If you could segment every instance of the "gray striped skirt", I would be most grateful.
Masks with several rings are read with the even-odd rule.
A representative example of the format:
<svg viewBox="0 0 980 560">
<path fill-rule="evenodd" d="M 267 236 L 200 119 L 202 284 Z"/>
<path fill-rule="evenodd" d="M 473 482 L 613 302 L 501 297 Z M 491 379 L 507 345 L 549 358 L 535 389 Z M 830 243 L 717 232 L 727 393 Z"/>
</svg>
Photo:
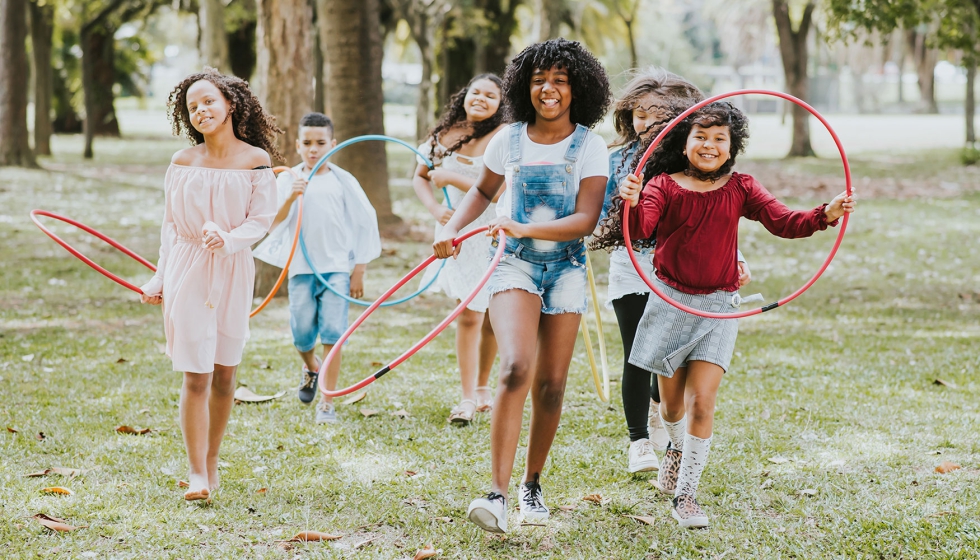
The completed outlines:
<svg viewBox="0 0 980 560">
<path fill-rule="evenodd" d="M 672 377 L 678 368 L 686 366 L 689 361 L 699 360 L 717 364 L 727 372 L 731 361 L 738 330 L 738 319 L 711 319 L 699 317 L 677 309 L 662 299 L 655 293 L 651 293 L 638 327 L 629 359 L 629 363 L 668 378 Z M 717 291 L 710 294 L 688 294 L 675 289 L 662 282 L 659 278 L 653 278 L 657 285 L 667 296 L 678 302 L 703 311 L 722 313 L 735 313 L 739 309 L 731 305 L 734 292 Z"/>
</svg>

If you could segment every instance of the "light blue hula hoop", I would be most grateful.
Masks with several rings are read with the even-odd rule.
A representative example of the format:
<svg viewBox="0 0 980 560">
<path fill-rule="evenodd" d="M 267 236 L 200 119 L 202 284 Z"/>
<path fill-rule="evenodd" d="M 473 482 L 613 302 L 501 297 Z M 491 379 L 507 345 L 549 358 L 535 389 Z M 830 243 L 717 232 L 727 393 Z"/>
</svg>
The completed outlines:
<svg viewBox="0 0 980 560">
<path fill-rule="evenodd" d="M 430 159 L 420 152 L 413 146 L 399 139 L 382 135 L 364 135 L 349 139 L 339 144 L 321 157 L 309 173 L 307 181 L 311 180 L 331 156 L 341 149 L 353 144 L 373 140 L 397 143 L 409 149 L 419 156 L 430 170 L 434 169 L 434 165 Z M 329 290 L 349 303 L 366 307 L 371 306 L 374 302 L 351 298 L 348 294 L 341 293 L 331 286 L 323 276 L 315 269 L 308 251 L 301 231 L 299 237 L 299 244 L 304 257 L 315 278 Z M 438 277 L 448 259 L 441 259 L 439 267 L 433 277 L 415 292 L 409 295 L 399 299 L 382 303 L 381 307 L 394 306 L 408 301 L 418 296 L 429 288 Z M 442 188 L 447 206 L 452 210 L 452 205 L 449 199 L 447 188 Z"/>
</svg>

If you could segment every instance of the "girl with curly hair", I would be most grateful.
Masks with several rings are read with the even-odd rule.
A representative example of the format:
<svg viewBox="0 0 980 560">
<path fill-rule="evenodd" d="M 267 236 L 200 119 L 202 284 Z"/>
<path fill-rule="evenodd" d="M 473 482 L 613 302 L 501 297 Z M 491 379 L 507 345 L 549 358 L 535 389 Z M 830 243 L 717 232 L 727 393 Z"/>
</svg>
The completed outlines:
<svg viewBox="0 0 980 560">
<path fill-rule="evenodd" d="M 693 114 L 666 137 L 660 161 L 666 170 L 642 186 L 642 178 L 630 173 L 620 187 L 621 204 L 628 204 L 630 234 L 632 239 L 646 239 L 655 233 L 657 247 L 653 262 L 657 274 L 654 280 L 667 296 L 679 302 L 706 312 L 734 312 L 738 305 L 739 272 L 734 259 L 740 216 L 761 222 L 770 233 L 785 238 L 802 238 L 837 224 L 839 218 L 854 211 L 854 198 L 842 192 L 829 203 L 807 211 L 791 211 L 751 176 L 730 171 L 748 139 L 748 120 L 729 103 L 714 103 Z M 685 528 L 708 527 L 708 518 L 695 498 L 710 447 L 715 403 L 720 381 L 730 364 L 738 329 L 737 320 L 705 318 L 682 312 L 659 297 L 649 296 L 629 358 L 630 363 L 658 374 L 662 399 L 660 410 L 671 443 L 668 452 L 677 456 L 668 469 L 666 457 L 658 476 L 658 488 L 673 497 L 672 516 Z"/>
<path fill-rule="evenodd" d="M 469 505 L 467 517 L 484 530 L 501 533 L 507 530 L 507 498 L 527 394 L 531 393 L 532 411 L 525 472 L 519 487 L 519 504 L 524 520 L 545 521 L 550 513 L 543 500 L 540 476 L 558 428 L 567 374 L 582 314 L 586 309 L 585 237 L 594 230 L 599 216 L 608 173 L 608 157 L 603 139 L 589 130 L 603 118 L 611 98 L 607 76 L 599 61 L 580 44 L 560 38 L 530 46 L 514 58 L 505 73 L 503 94 L 514 122 L 492 138 L 485 152 L 482 172 L 432 246 L 436 255 L 444 259 L 459 253 L 451 244 L 461 229 L 482 214 L 504 186 L 489 233 L 506 232 L 506 255 L 488 282 L 490 319 L 497 337 L 501 366 L 491 422 L 492 478 L 490 492 Z"/>
<path fill-rule="evenodd" d="M 660 68 L 653 67 L 636 72 L 613 107 L 614 124 L 618 137 L 611 147 L 618 147 L 610 156 L 610 173 L 599 231 L 607 233 L 590 240 L 590 248 L 614 248 L 610 256 L 608 291 L 606 306 L 614 309 L 620 330 L 625 359 L 629 357 L 638 325 L 651 291 L 638 275 L 622 242 L 622 232 L 616 228 L 617 239 L 608 235 L 614 228 L 604 227 L 619 222 L 619 204 L 614 208 L 612 217 L 607 213 L 617 199 L 619 185 L 656 135 L 678 114 L 703 98 L 699 89 L 684 78 Z M 624 359 L 622 386 L 623 405 L 630 443 L 628 449 L 628 473 L 655 471 L 660 467 L 656 452 L 667 449 L 669 440 L 659 413 L 660 396 L 657 382 L 652 382 L 652 373 Z M 649 277 L 653 275 L 653 244 L 640 242 L 633 251 Z M 660 174 L 662 150 L 657 150 L 648 167 L 650 175 Z M 740 285 L 748 283 L 749 271 L 739 252 Z M 677 460 L 676 454 L 667 453 L 664 461 Z M 672 468 L 666 462 L 664 468 Z"/>
<path fill-rule="evenodd" d="M 175 152 L 165 178 L 165 210 L 162 228 L 160 255 L 155 275 L 142 289 L 141 302 L 157 305 L 162 303 L 168 356 L 172 359 L 174 370 L 184 372 L 180 398 L 180 423 L 190 467 L 189 486 L 184 500 L 209 500 L 218 485 L 218 452 L 232 408 L 236 370 L 249 334 L 248 319 L 253 294 L 254 266 L 250 246 L 266 234 L 276 214 L 276 180 L 271 168 L 270 153 L 279 159 L 274 143 L 279 130 L 243 80 L 208 69 L 184 78 L 170 94 L 168 105 L 175 135 L 186 134 L 194 146 Z"/>
<path fill-rule="evenodd" d="M 437 221 L 434 232 L 437 237 L 454 212 L 434 199 L 433 188 L 446 188 L 452 207 L 457 208 L 465 195 L 474 185 L 483 165 L 483 157 L 490 139 L 504 126 L 505 116 L 502 101 L 502 82 L 495 74 L 479 74 L 452 97 L 444 110 L 442 118 L 419 149 L 433 160 L 437 168 L 431 171 L 420 159 L 413 180 L 415 192 Z M 483 289 L 457 320 L 456 341 L 457 356 L 462 388 L 462 401 L 450 411 L 449 422 L 464 425 L 472 421 L 476 412 L 489 412 L 492 407 L 492 393 L 488 382 L 497 350 L 495 337 L 486 313 L 489 303 L 489 294 Z M 431 288 L 462 301 L 479 282 L 486 268 L 486 254 L 489 247 L 489 238 L 477 237 L 464 242 L 459 258 L 446 263 L 440 273 L 434 266 L 427 270 L 422 280 L 423 285 L 429 282 L 434 274 L 440 274 Z M 495 203 L 491 204 L 465 231 L 486 226 L 495 215 Z"/>
</svg>

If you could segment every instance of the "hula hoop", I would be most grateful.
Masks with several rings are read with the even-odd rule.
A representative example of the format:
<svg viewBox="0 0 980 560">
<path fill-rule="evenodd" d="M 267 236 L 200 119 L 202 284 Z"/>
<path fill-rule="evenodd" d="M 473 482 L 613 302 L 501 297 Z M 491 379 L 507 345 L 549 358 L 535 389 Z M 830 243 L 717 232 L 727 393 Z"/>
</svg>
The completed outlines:
<svg viewBox="0 0 980 560">
<path fill-rule="evenodd" d="M 382 303 L 386 299 L 434 261 L 437 257 L 432 255 L 419 264 L 374 302 L 352 323 L 326 356 L 318 372 L 318 388 L 325 397 L 337 397 L 346 395 L 369 385 L 405 361 L 437 336 L 466 309 L 467 305 L 475 298 L 484 286 L 504 255 L 506 235 L 500 231 L 498 246 L 490 265 L 473 291 L 442 321 L 424 337 L 406 351 L 373 374 L 355 384 L 343 389 L 331 391 L 326 389 L 325 376 L 330 363 L 337 357 L 346 341 L 352 334 Z M 481 227 L 470 231 L 453 240 L 454 247 L 474 235 L 488 231 L 488 227 Z"/>
<path fill-rule="evenodd" d="M 249 318 L 253 317 L 263 310 L 274 297 L 281 285 L 288 275 L 288 270 L 295 253 L 298 239 L 300 238 L 303 213 L 303 207 L 301 203 L 302 195 L 297 197 L 300 202 L 297 215 L 297 225 L 295 230 L 294 237 L 288 258 L 277 280 L 269 293 L 259 305 L 255 309 L 250 312 Z M 301 177 L 291 168 L 287 166 L 278 166 L 273 168 L 274 173 L 288 172 L 297 179 Z"/>
<path fill-rule="evenodd" d="M 434 169 L 434 165 L 430 159 L 413 146 L 399 139 L 382 135 L 364 135 L 349 139 L 337 145 L 320 158 L 317 163 L 311 170 L 308 176 L 308 181 L 312 179 L 320 168 L 325 164 L 328 159 L 338 151 L 350 145 L 366 141 L 383 141 L 395 143 L 404 146 L 412 151 L 423 160 L 425 164 L 430 170 Z M 301 251 L 308 265 L 316 279 L 330 291 L 350 303 L 366 307 L 373 305 L 370 301 L 356 299 L 338 291 L 330 285 L 324 277 L 315 269 L 305 243 L 305 239 L 297 232 Z M 446 261 L 444 258 L 432 278 L 415 292 L 399 299 L 384 303 L 381 307 L 387 307 L 404 303 L 418 296 L 427 290 L 435 282 L 445 265 Z M 443 194 L 448 207 L 452 209 L 447 189 L 443 187 Z"/>
<path fill-rule="evenodd" d="M 106 235 L 82 223 L 67 217 L 41 209 L 33 209 L 30 214 L 32 221 L 40 230 L 74 256 L 111 280 L 130 290 L 142 295 L 143 293 L 140 288 L 105 269 L 90 259 L 45 227 L 39 220 L 39 216 L 49 217 L 69 224 L 82 230 L 100 239 L 156 273 L 156 266 L 130 249 Z M 257 314 L 272 300 L 288 273 L 288 268 L 295 253 L 302 216 L 302 207 L 299 208 L 297 229 L 287 262 L 275 284 L 270 292 L 255 310 L 251 311 L 249 318 L 253 317 Z M 289 172 L 299 179 L 299 176 L 290 167 L 278 166 L 272 169 L 274 173 Z"/>
<path fill-rule="evenodd" d="M 582 313 L 581 330 L 592 373 L 592 377 L 597 394 L 602 402 L 609 402 L 610 396 L 610 379 L 600 311 L 600 307 L 593 268 L 587 251 L 586 254 L 586 268 L 595 318 L 600 358 L 602 369 L 602 377 L 600 381 L 599 371 L 592 346 L 586 314 Z"/>
<path fill-rule="evenodd" d="M 836 240 L 828 256 L 816 273 L 800 288 L 788 296 L 773 303 L 751 310 L 729 314 L 702 311 L 675 301 L 660 290 L 643 271 L 633 251 L 627 251 L 630 259 L 640 278 L 662 299 L 676 308 L 691 314 L 706 318 L 725 319 L 736 319 L 759 314 L 786 304 L 794 299 L 810 288 L 829 266 L 841 245 L 849 219 L 849 214 L 844 213 Z M 679 123 L 699 109 L 711 103 L 730 97 L 742 95 L 770 95 L 790 101 L 805 109 L 822 123 L 831 135 L 840 154 L 844 169 L 847 195 L 852 195 L 852 182 L 849 164 L 840 139 L 827 120 L 808 104 L 801 100 L 785 93 L 770 90 L 748 89 L 716 95 L 696 104 L 671 121 L 664 130 L 660 132 L 647 149 L 638 164 L 634 173 L 643 169 L 652 152 L 668 133 L 676 127 Z M 629 231 L 629 208 L 623 212 L 622 224 L 625 246 L 632 247 Z"/>
</svg>

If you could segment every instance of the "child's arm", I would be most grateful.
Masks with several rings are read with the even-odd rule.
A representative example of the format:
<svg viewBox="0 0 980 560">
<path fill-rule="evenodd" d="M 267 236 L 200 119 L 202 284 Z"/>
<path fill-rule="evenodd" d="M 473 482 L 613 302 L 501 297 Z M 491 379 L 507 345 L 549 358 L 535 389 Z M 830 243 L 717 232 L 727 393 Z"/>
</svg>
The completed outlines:
<svg viewBox="0 0 980 560">
<path fill-rule="evenodd" d="M 358 299 L 364 296 L 364 277 L 367 264 L 356 264 L 352 271 L 350 278 L 350 297 Z"/>
<path fill-rule="evenodd" d="M 217 254 L 225 256 L 232 254 L 252 245 L 267 233 L 277 212 L 276 206 L 277 198 L 275 177 L 271 170 L 266 170 L 252 187 L 252 191 L 245 220 L 242 224 L 228 232 L 224 232 L 213 222 L 206 222 L 203 227 L 206 246 Z"/>
<path fill-rule="evenodd" d="M 482 214 L 498 194 L 504 183 L 505 177 L 490 170 L 484 165 L 480 175 L 472 188 L 467 192 L 460 205 L 433 244 L 433 250 L 438 258 L 447 258 L 459 253 L 460 246 L 453 247 L 452 241 L 458 234 L 459 229 L 466 226 Z"/>
<path fill-rule="evenodd" d="M 161 228 L 159 257 L 156 272 L 149 282 L 141 287 L 141 302 L 157 305 L 162 304 L 163 292 L 163 280 L 169 254 L 176 240 L 176 228 L 171 209 L 169 189 L 165 188 L 165 214 Z"/>
<path fill-rule="evenodd" d="M 420 200 L 430 213 L 441 225 L 445 225 L 453 215 L 453 210 L 452 210 L 438 202 L 433 195 L 430 183 L 432 176 L 437 170 L 429 171 L 428 167 L 423 164 L 419 164 L 413 178 L 413 189 Z"/>
<path fill-rule="evenodd" d="M 837 224 L 837 219 L 845 213 L 853 212 L 854 208 L 853 198 L 842 194 L 835 198 L 830 204 L 823 204 L 811 210 L 793 211 L 778 200 L 751 176 L 742 176 L 747 193 L 743 216 L 759 222 L 771 233 L 782 238 L 797 238 L 808 237 L 817 231 L 821 231 Z"/>
<path fill-rule="evenodd" d="M 286 220 L 291 210 L 292 205 L 300 195 L 304 194 L 308 184 L 307 180 L 299 178 L 294 180 L 290 193 L 280 207 L 268 231 L 275 230 L 279 224 Z"/>
<path fill-rule="evenodd" d="M 656 229 L 665 204 L 664 192 L 655 185 L 655 181 L 651 180 L 642 190 L 642 197 L 640 196 L 643 177 L 629 174 L 620 186 L 620 194 L 623 199 L 623 204 L 629 204 L 630 208 L 624 211 L 629 211 L 629 231 L 631 239 L 637 240 L 649 238 Z"/>
</svg>

